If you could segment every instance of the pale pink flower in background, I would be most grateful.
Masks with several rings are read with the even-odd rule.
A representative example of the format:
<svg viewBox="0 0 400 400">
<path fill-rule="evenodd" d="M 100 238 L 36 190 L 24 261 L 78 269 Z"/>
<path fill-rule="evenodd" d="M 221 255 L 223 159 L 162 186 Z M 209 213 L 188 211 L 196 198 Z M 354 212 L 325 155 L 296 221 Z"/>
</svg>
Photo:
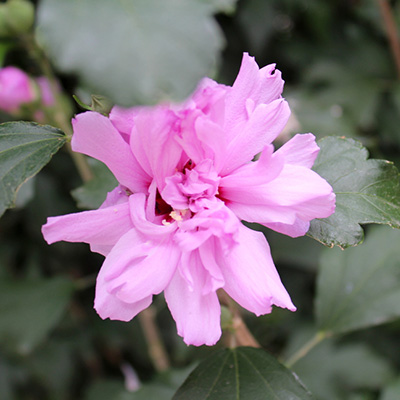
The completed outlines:
<svg viewBox="0 0 400 400">
<path fill-rule="evenodd" d="M 74 150 L 96 158 L 107 165 L 120 183 L 107 197 L 100 209 L 51 218 L 43 228 L 44 237 L 50 243 L 62 240 L 89 243 L 92 250 L 103 254 L 106 258 L 97 278 L 95 307 L 100 317 L 128 321 L 151 304 L 153 295 L 163 292 L 179 333 L 188 345 L 214 345 L 221 335 L 220 312 L 217 290 L 222 289 L 243 307 L 257 315 L 269 313 L 274 305 L 294 311 L 294 306 L 275 269 L 268 244 L 263 235 L 244 226 L 241 221 L 257 222 L 279 232 L 295 237 L 306 234 L 311 219 L 329 217 L 335 210 L 335 196 L 330 185 L 311 169 L 319 150 L 313 134 L 297 135 L 275 152 L 272 143 L 284 127 L 290 115 L 289 105 L 281 96 L 284 82 L 273 64 L 259 69 L 253 58 L 244 53 L 241 69 L 232 87 L 222 85 L 205 78 L 191 97 L 181 104 L 134 108 L 126 110 L 115 107 L 108 118 L 93 112 L 80 113 L 73 121 L 74 132 L 72 146 Z"/>
<path fill-rule="evenodd" d="M 47 77 L 43 76 L 36 78 L 36 81 L 38 85 L 40 93 L 40 97 L 43 105 L 50 107 L 54 105 L 55 101 L 50 82 Z"/>
<path fill-rule="evenodd" d="M 8 66 L 0 69 L 0 109 L 10 113 L 18 111 L 21 105 L 33 101 L 35 97 L 35 93 L 29 77 L 24 71 L 12 66 Z"/>
</svg>

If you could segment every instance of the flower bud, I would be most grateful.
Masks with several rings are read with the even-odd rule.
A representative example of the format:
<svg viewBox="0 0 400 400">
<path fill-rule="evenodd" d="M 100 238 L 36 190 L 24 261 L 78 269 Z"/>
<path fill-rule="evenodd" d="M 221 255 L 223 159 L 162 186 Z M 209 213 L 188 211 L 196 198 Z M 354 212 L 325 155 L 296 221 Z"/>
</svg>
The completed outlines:
<svg viewBox="0 0 400 400">
<path fill-rule="evenodd" d="M 8 66 L 0 69 L 0 109 L 1 109 L 9 113 L 13 113 L 18 112 L 22 104 L 28 103 L 34 100 L 35 96 L 31 80 L 25 72 L 13 66 Z"/>
<path fill-rule="evenodd" d="M 33 25 L 34 19 L 34 6 L 29 0 L 9 0 L 8 2 L 0 4 L 0 37 L 8 37 L 26 33 L 29 32 Z"/>
</svg>

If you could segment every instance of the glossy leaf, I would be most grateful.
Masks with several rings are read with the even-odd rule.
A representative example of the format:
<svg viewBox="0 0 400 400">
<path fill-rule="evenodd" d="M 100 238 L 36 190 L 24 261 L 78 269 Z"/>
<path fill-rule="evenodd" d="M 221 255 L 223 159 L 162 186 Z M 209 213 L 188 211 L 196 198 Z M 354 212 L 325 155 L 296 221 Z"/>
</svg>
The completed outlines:
<svg viewBox="0 0 400 400">
<path fill-rule="evenodd" d="M 256 400 L 271 399 L 282 400 L 291 399 L 296 400 L 311 399 L 311 395 L 292 372 L 287 369 L 274 358 L 263 350 L 245 347 L 221 350 L 202 362 L 190 375 L 174 396 L 172 400 L 245 400 L 249 399 Z"/>
<path fill-rule="evenodd" d="M 386 224 L 396 228 L 400 228 L 400 176 L 398 170 L 391 162 L 382 160 L 368 159 L 368 152 L 360 143 L 350 139 L 335 137 L 328 137 L 318 141 L 321 150 L 313 168 L 318 173 L 331 184 L 336 195 L 336 209 L 334 214 L 328 218 L 312 220 L 308 235 L 327 245 L 332 246 L 336 245 L 343 248 L 357 245 L 363 241 L 363 230 L 360 224 L 367 224 L 371 223 Z"/>
<path fill-rule="evenodd" d="M 22 184 L 39 172 L 50 160 L 53 155 L 62 147 L 66 140 L 65 135 L 58 129 L 48 126 L 44 126 L 32 123 L 20 122 L 5 123 L 0 125 L 0 215 L 2 215 L 6 209 L 14 206 L 17 192 Z"/>
<path fill-rule="evenodd" d="M 59 69 L 65 72 L 76 73 L 86 88 L 93 93 L 105 95 L 117 104 L 128 106 L 140 103 L 153 103 L 169 97 L 182 99 L 190 93 L 202 77 L 210 74 L 215 70 L 218 58 L 223 42 L 223 37 L 211 13 L 232 7 L 232 1 L 212 0 L 193 0 L 185 2 L 173 0 L 83 0 L 76 1 L 52 0 L 41 0 L 38 12 L 38 37 Z"/>
<path fill-rule="evenodd" d="M 42 341 L 43 341 L 52 328 L 56 325 L 64 312 L 73 292 L 73 283 L 69 280 L 62 277 L 52 279 L 24 281 L 11 281 L 9 280 L 0 282 L 0 343 L 10 349 L 10 348 L 22 353 L 29 353 Z"/>
<path fill-rule="evenodd" d="M 362 246 L 343 251 L 339 249 L 325 249 L 322 255 L 321 268 L 318 279 L 316 305 L 317 320 L 319 329 L 333 333 L 343 333 L 387 322 L 400 317 L 400 232 L 386 227 L 375 227 L 369 234 L 365 242 Z"/>
<path fill-rule="evenodd" d="M 78 207 L 92 209 L 98 208 L 102 204 L 106 197 L 107 193 L 116 187 L 118 183 L 114 176 L 104 164 L 94 159 L 89 159 L 89 164 L 94 175 L 93 179 L 78 188 L 73 190 L 71 194 L 78 203 Z"/>
</svg>

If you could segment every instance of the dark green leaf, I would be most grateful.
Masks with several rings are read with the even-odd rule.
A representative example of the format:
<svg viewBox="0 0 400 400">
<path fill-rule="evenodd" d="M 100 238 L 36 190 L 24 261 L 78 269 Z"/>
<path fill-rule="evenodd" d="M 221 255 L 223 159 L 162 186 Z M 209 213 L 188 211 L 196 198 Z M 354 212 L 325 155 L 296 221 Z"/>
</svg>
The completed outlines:
<svg viewBox="0 0 400 400">
<path fill-rule="evenodd" d="M 298 380 L 294 374 L 283 366 L 273 357 L 261 349 L 240 347 L 238 348 L 221 350 L 202 362 L 190 375 L 174 396 L 172 400 L 231 400 L 261 400 L 265 399 L 284 400 L 290 399 L 294 400 L 311 399 L 311 395 Z"/>
<path fill-rule="evenodd" d="M 116 187 L 118 183 L 114 176 L 104 164 L 94 159 L 89 159 L 89 164 L 94 175 L 94 178 L 80 187 L 72 191 L 71 194 L 78 203 L 78 207 L 92 209 L 98 208 L 102 204 L 106 197 L 107 193 Z"/>
<path fill-rule="evenodd" d="M 384 323 L 394 319 L 400 317 L 400 232 L 386 227 L 375 227 L 369 234 L 365 242 L 362 246 L 343 251 L 339 249 L 325 249 L 322 256 L 320 273 L 318 279 L 316 306 L 317 321 L 320 330 L 335 333 L 342 333 Z"/>
<path fill-rule="evenodd" d="M 139 103 L 152 103 L 170 97 L 182 99 L 192 91 L 200 78 L 210 74 L 215 70 L 219 53 L 223 43 L 223 37 L 211 13 L 228 8 L 232 1 L 202 0 L 181 1 L 173 0 L 81 0 L 77 1 L 51 0 L 42 0 L 39 5 L 38 16 L 38 37 L 60 70 L 78 74 L 84 84 L 90 91 L 108 96 L 115 104 L 129 106 Z"/>
<path fill-rule="evenodd" d="M 0 282 L 0 341 L 2 345 L 15 350 L 21 353 L 28 353 L 45 338 L 50 331 L 57 323 L 65 310 L 73 291 L 73 282 L 64 278 L 60 277 L 55 279 L 24 281 L 4 281 Z"/>
<path fill-rule="evenodd" d="M 42 167 L 46 165 L 54 154 L 62 147 L 66 140 L 64 134 L 59 130 L 49 126 L 44 126 L 32 123 L 20 122 L 5 123 L 0 125 L 0 215 L 2 215 L 6 209 L 14 206 L 17 192 L 21 185 L 40 171 Z"/>
<path fill-rule="evenodd" d="M 313 220 L 308 234 L 312 237 L 325 244 L 331 246 L 337 245 L 343 248 L 357 245 L 363 241 L 363 230 L 360 225 L 370 223 L 387 224 L 395 228 L 400 228 L 400 189 L 399 172 L 392 162 L 372 159 L 368 160 L 368 152 L 360 143 L 350 139 L 335 137 L 327 137 L 318 142 L 321 150 L 313 169 L 323 177 L 331 184 L 336 195 L 336 211 L 330 218 Z"/>
</svg>

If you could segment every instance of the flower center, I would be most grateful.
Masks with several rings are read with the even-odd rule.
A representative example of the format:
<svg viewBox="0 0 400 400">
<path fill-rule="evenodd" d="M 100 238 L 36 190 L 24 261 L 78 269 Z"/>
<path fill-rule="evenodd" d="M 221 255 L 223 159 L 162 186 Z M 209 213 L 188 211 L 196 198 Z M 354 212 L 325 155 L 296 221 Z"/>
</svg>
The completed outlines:
<svg viewBox="0 0 400 400">
<path fill-rule="evenodd" d="M 183 172 L 178 172 L 173 176 L 166 178 L 166 185 L 161 195 L 165 202 L 171 206 L 174 211 L 190 210 L 193 214 L 202 210 L 210 208 L 213 203 L 217 200 L 215 196 L 218 195 L 218 189 L 220 178 L 213 167 L 212 161 L 208 159 L 203 161 L 191 169 L 186 168 Z M 178 220 L 175 218 L 170 214 L 173 219 Z"/>
</svg>

